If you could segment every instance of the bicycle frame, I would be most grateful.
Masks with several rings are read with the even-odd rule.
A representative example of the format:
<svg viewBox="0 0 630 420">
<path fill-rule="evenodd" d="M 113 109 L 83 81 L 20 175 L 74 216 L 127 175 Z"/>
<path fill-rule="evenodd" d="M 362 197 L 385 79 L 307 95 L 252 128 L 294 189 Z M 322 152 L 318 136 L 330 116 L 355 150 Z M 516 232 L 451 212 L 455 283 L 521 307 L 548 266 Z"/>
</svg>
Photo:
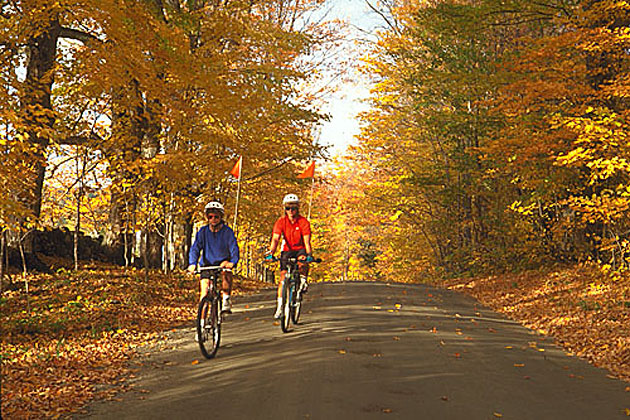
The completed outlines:
<svg viewBox="0 0 630 420">
<path fill-rule="evenodd" d="M 208 289 L 206 295 L 201 298 L 198 309 L 196 325 L 197 337 L 201 352 L 208 359 L 214 357 L 219 348 L 221 327 L 223 318 L 222 309 L 222 300 L 219 292 L 221 288 L 219 286 L 220 273 L 223 271 L 232 271 L 229 269 L 223 268 L 219 266 L 209 266 L 205 267 L 199 267 L 196 272 L 199 274 L 203 271 L 210 270 L 210 275 Z"/>
</svg>

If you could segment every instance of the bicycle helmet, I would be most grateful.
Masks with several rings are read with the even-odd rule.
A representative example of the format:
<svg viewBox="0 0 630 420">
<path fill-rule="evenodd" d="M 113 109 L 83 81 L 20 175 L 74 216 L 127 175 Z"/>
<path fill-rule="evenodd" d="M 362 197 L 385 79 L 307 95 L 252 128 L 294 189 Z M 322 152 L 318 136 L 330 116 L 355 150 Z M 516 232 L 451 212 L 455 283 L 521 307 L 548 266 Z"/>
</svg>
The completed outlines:
<svg viewBox="0 0 630 420">
<path fill-rule="evenodd" d="M 294 194 L 287 194 L 283 199 L 283 205 L 285 205 L 291 203 L 299 204 L 300 202 L 298 196 Z"/>
<path fill-rule="evenodd" d="M 214 210 L 217 211 L 223 215 L 224 213 L 224 207 L 220 202 L 216 201 L 212 201 L 208 203 L 207 203 L 204 209 L 205 213 L 206 212 Z"/>
</svg>

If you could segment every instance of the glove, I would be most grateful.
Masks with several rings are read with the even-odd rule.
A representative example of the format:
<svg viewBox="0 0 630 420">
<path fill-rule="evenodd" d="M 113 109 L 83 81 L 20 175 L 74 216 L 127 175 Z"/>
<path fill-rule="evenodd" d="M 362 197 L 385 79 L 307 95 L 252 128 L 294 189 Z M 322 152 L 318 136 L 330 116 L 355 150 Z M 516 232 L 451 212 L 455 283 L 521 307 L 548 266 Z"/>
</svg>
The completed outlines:
<svg viewBox="0 0 630 420">
<path fill-rule="evenodd" d="M 313 256 L 309 254 L 308 256 L 307 254 L 306 261 L 307 262 L 313 262 L 314 260 Z"/>
</svg>

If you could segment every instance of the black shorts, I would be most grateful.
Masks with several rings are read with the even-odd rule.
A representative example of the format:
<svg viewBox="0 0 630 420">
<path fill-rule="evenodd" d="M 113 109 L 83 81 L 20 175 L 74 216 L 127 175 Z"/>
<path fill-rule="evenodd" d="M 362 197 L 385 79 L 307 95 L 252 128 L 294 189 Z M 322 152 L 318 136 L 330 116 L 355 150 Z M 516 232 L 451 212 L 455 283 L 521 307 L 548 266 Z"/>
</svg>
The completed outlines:
<svg viewBox="0 0 630 420">
<path fill-rule="evenodd" d="M 282 251 L 280 255 L 280 270 L 285 272 L 288 268 L 287 266 L 289 258 L 293 258 L 301 256 L 301 255 L 306 256 L 307 254 L 305 249 L 299 249 L 301 250 L 287 251 Z"/>
</svg>

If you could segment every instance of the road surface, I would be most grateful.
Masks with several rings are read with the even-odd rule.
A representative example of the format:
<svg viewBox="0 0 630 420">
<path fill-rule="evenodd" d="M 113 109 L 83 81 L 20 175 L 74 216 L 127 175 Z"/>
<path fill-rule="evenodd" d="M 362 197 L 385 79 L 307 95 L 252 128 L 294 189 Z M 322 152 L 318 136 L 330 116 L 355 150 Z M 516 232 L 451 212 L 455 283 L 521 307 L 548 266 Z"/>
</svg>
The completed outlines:
<svg viewBox="0 0 630 420">
<path fill-rule="evenodd" d="M 88 418 L 117 419 L 166 419 L 211 418 L 222 419 L 360 419 L 383 418 L 418 419 L 628 419 L 625 410 L 630 407 L 630 392 L 625 392 L 626 383 L 607 377 L 607 373 L 575 357 L 568 357 L 552 341 L 483 307 L 468 296 L 427 286 L 360 282 L 312 284 L 306 299 L 301 324 L 285 335 L 271 318 L 275 307 L 275 296 L 272 290 L 235 300 L 235 311 L 224 323 L 221 346 L 214 360 L 203 359 L 193 338 L 193 326 L 170 332 L 163 346 L 167 348 L 138 361 L 139 370 L 133 380 L 134 390 L 122 395 L 122 401 L 96 402 L 88 408 Z"/>
</svg>

